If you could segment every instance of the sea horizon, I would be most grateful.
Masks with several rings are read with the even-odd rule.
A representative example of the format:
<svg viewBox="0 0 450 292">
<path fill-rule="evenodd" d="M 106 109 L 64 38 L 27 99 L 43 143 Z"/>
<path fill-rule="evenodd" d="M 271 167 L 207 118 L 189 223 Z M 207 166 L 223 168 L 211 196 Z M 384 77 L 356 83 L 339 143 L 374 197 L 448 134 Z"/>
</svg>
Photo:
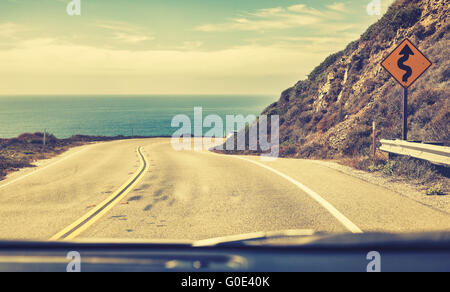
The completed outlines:
<svg viewBox="0 0 450 292">
<path fill-rule="evenodd" d="M 276 101 L 276 97 L 271 95 L 227 95 L 219 94 L 213 95 L 203 94 L 193 95 L 189 94 L 173 95 L 168 94 L 130 95 L 37 95 L 0 95 L 0 122 L 3 126 L 0 130 L 0 138 L 12 138 L 24 133 L 46 132 L 60 138 L 66 138 L 76 135 L 105 136 L 144 136 L 148 137 L 171 136 L 176 129 L 171 127 L 172 118 L 177 115 L 183 114 L 193 118 L 194 107 L 202 107 L 204 116 L 212 114 L 220 115 L 223 119 L 227 115 L 259 115 L 267 106 Z"/>
</svg>

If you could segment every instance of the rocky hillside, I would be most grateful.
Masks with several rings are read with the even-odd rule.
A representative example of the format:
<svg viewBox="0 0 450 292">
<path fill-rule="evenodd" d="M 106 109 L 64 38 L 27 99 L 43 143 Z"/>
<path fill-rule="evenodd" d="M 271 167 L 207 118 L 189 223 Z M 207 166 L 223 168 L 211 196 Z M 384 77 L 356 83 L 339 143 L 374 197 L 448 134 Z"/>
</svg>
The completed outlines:
<svg viewBox="0 0 450 292">
<path fill-rule="evenodd" d="M 428 141 L 444 141 L 448 144 L 450 140 L 450 89 L 449 85 L 450 69 L 449 2 L 445 0 L 398 0 L 390 8 L 381 20 L 372 26 L 356 41 L 348 45 L 346 49 L 331 56 L 311 72 L 307 80 L 300 81 L 292 87 L 283 92 L 279 101 L 268 107 L 263 114 L 280 114 L 281 156 L 290 157 L 319 158 L 335 158 L 366 155 L 370 154 L 372 121 L 376 122 L 378 126 L 377 139 L 401 138 L 401 121 L 402 87 L 379 65 L 387 56 L 404 38 L 408 38 L 424 52 L 434 64 L 410 89 L 409 112 L 409 138 L 413 140 Z"/>
</svg>

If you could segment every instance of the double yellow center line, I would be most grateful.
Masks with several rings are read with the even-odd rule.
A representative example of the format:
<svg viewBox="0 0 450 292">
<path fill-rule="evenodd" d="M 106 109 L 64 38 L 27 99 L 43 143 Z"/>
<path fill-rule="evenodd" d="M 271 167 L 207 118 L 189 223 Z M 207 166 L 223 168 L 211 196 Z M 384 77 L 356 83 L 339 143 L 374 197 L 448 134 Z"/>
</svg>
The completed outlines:
<svg viewBox="0 0 450 292">
<path fill-rule="evenodd" d="M 141 151 L 143 147 L 138 147 L 137 152 L 140 158 L 141 166 L 134 176 L 118 189 L 118 190 L 105 200 L 98 206 L 64 229 L 52 237 L 49 241 L 66 240 L 72 240 L 90 227 L 102 217 L 118 203 L 128 195 L 128 193 L 132 191 L 144 176 L 144 174 L 149 170 L 149 165 Z"/>
</svg>

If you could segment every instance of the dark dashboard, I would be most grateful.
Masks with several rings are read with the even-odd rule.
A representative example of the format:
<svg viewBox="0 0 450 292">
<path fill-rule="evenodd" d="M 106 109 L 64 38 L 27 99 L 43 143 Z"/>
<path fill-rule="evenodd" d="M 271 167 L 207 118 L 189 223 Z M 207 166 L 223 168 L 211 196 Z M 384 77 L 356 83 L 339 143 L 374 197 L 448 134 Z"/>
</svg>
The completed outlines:
<svg viewBox="0 0 450 292">
<path fill-rule="evenodd" d="M 318 236 L 285 238 L 264 238 L 225 242 L 217 242 L 209 246 L 198 245 L 193 242 L 117 242 L 0 242 L 0 272 L 63 272 L 70 271 L 93 272 L 363 272 L 370 271 L 393 272 L 450 272 L 450 237 L 448 232 L 422 235 L 391 235 L 379 234 Z"/>
</svg>

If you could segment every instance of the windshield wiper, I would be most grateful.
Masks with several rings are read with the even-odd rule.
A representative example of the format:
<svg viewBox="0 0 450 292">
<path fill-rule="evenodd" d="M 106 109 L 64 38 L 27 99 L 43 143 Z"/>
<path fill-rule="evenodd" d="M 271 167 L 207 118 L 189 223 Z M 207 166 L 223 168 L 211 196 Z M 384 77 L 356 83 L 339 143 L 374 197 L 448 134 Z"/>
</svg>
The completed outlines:
<svg viewBox="0 0 450 292">
<path fill-rule="evenodd" d="M 315 230 L 304 229 L 302 230 L 288 230 L 269 232 L 259 232 L 239 235 L 235 235 L 202 240 L 197 241 L 193 243 L 193 247 L 202 247 L 225 246 L 253 245 L 252 243 L 268 240 L 282 239 L 293 238 L 310 237 L 315 235 Z"/>
</svg>

